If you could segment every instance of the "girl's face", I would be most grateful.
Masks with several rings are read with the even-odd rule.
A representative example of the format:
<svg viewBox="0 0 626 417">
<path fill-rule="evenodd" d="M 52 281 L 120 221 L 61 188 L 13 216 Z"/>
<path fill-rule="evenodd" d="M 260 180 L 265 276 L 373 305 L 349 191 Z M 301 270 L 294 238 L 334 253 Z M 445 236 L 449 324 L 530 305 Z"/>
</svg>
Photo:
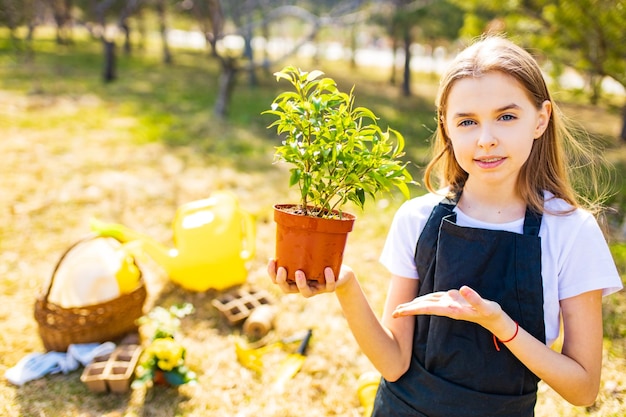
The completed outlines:
<svg viewBox="0 0 626 417">
<path fill-rule="evenodd" d="M 466 184 L 503 185 L 514 187 L 521 168 L 528 158 L 534 141 L 539 139 L 547 127 L 551 111 L 551 103 L 546 101 L 537 109 L 520 83 L 512 77 L 500 72 L 491 72 L 477 78 L 469 77 L 460 79 L 454 82 L 449 93 L 444 125 L 451 142 L 457 162 L 469 175 Z"/>
</svg>

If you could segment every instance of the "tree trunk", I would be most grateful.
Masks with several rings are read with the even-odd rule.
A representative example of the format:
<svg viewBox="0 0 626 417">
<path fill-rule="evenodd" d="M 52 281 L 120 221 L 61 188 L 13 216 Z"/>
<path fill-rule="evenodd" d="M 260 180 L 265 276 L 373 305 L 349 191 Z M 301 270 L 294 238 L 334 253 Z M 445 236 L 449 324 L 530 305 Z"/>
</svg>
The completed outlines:
<svg viewBox="0 0 626 417">
<path fill-rule="evenodd" d="M 254 58 L 254 52 L 252 44 L 252 38 L 253 34 L 251 28 L 251 24 L 250 19 L 248 16 L 247 28 L 244 33 L 244 57 L 247 58 L 250 65 L 248 67 L 248 73 L 249 85 L 253 87 L 257 86 L 258 82 L 256 74 L 254 64 L 253 66 Z"/>
<path fill-rule="evenodd" d="M 125 20 L 119 25 L 122 30 L 124 34 L 124 44 L 123 48 L 124 52 L 126 55 L 130 55 L 132 50 L 130 28 L 127 21 Z"/>
<path fill-rule="evenodd" d="M 71 43 L 72 39 L 72 19 L 71 12 L 73 5 L 73 0 L 63 0 L 61 1 L 51 2 L 52 11 L 56 26 L 56 40 L 57 44 L 65 45 Z"/>
<path fill-rule="evenodd" d="M 404 50 L 405 54 L 404 71 L 403 83 L 402 88 L 402 92 L 405 97 L 411 96 L 411 68 L 410 70 L 411 52 L 410 50 L 411 46 L 411 37 L 409 31 L 409 29 L 405 29 L 404 40 Z"/>
<path fill-rule="evenodd" d="M 350 44 L 351 48 L 350 64 L 350 68 L 355 69 L 356 69 L 357 66 L 356 61 L 356 54 L 358 46 L 357 37 L 357 26 L 356 24 L 352 24 L 350 28 Z"/>
<path fill-rule="evenodd" d="M 145 51 L 146 47 L 146 41 L 147 33 L 146 26 L 144 9 L 142 8 L 137 11 L 136 15 L 137 25 L 137 31 L 139 35 L 139 39 L 137 43 L 138 50 Z"/>
<path fill-rule="evenodd" d="M 167 38 L 167 25 L 165 4 L 165 0 L 159 0 L 157 3 L 157 9 L 159 24 L 159 29 L 162 43 L 163 59 L 164 64 L 171 64 L 173 61 L 171 53 L 169 48 L 169 44 Z"/>
<path fill-rule="evenodd" d="M 266 75 L 271 75 L 270 66 L 271 58 L 269 53 L 269 49 L 268 45 L 270 41 L 270 33 L 269 26 L 268 22 L 264 21 L 262 25 L 262 33 L 264 38 L 266 42 L 263 53 L 263 62 L 262 67 Z"/>
<path fill-rule="evenodd" d="M 590 103 L 593 105 L 597 105 L 601 97 L 602 89 L 601 85 L 603 76 L 593 73 L 589 73 L 588 78 L 589 85 L 590 89 Z"/>
<path fill-rule="evenodd" d="M 393 35 L 392 40 L 392 59 L 390 68 L 391 72 L 389 81 L 391 86 L 392 85 L 396 85 L 396 68 L 397 46 L 398 48 L 397 41 L 397 37 Z"/>
<path fill-rule="evenodd" d="M 34 20 L 32 20 L 28 22 L 28 30 L 26 38 L 26 40 L 30 43 L 32 42 L 34 38 L 34 34 L 37 26 Z"/>
<path fill-rule="evenodd" d="M 117 78 L 116 73 L 115 43 L 113 41 L 109 41 L 103 38 L 104 58 L 104 67 L 103 78 L 106 83 L 111 82 Z"/>
<path fill-rule="evenodd" d="M 227 115 L 230 100 L 235 83 L 236 75 L 238 71 L 237 62 L 236 58 L 221 58 L 222 66 L 222 70 L 219 78 L 218 95 L 214 110 L 214 114 L 220 119 L 224 119 Z"/>
</svg>

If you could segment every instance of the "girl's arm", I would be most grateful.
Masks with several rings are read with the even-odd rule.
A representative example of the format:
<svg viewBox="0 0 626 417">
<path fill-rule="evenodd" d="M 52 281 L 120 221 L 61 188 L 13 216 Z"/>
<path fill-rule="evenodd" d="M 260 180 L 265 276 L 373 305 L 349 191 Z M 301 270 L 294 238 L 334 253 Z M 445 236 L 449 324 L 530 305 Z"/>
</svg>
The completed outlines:
<svg viewBox="0 0 626 417">
<path fill-rule="evenodd" d="M 601 290 L 587 292 L 561 301 L 564 338 L 563 347 L 560 353 L 553 350 L 520 327 L 517 335 L 505 345 L 521 362 L 565 399 L 574 405 L 583 406 L 592 404 L 596 399 L 599 388 L 602 359 L 602 323 Z M 497 303 L 482 298 L 473 290 L 468 287 L 459 289 L 425 295 L 398 307 L 394 313 L 394 317 L 419 314 L 433 314 L 478 323 L 502 340 L 508 340 L 515 334 L 516 324 L 501 308 Z"/>
<path fill-rule="evenodd" d="M 386 380 L 394 381 L 401 377 L 409 367 L 411 356 L 415 319 L 414 317 L 404 317 L 400 319 L 393 319 L 392 314 L 396 306 L 412 299 L 417 292 L 419 280 L 392 275 L 387 295 L 381 323 L 375 315 L 366 299 L 358 281 L 350 270 L 348 273 L 353 276 L 335 291 L 349 326 L 360 348 Z M 343 269 L 340 275 L 344 275 Z"/>
<path fill-rule="evenodd" d="M 601 301 L 602 291 L 598 290 L 585 293 L 561 301 L 564 340 L 561 353 L 556 352 L 534 338 L 526 332 L 521 333 L 506 346 L 532 371 L 543 380 L 565 399 L 574 405 L 581 406 L 587 406 L 593 404 L 597 396 L 600 383 L 602 360 L 602 338 L 603 334 Z"/>
<path fill-rule="evenodd" d="M 286 272 L 283 267 L 276 270 L 276 264 L 272 259 L 268 265 L 268 273 L 274 282 L 286 293 L 301 293 L 305 298 L 327 292 L 335 292 L 349 326 L 360 348 L 386 380 L 395 381 L 406 372 L 410 364 L 415 317 L 392 318 L 392 314 L 397 305 L 411 301 L 417 293 L 419 280 L 392 275 L 382 319 L 380 322 L 372 309 L 353 271 L 345 265 L 341 268 L 340 275 L 336 281 L 331 268 L 326 268 L 325 272 L 326 284 L 308 283 L 302 271 L 295 272 L 295 282 L 286 282 Z"/>
</svg>

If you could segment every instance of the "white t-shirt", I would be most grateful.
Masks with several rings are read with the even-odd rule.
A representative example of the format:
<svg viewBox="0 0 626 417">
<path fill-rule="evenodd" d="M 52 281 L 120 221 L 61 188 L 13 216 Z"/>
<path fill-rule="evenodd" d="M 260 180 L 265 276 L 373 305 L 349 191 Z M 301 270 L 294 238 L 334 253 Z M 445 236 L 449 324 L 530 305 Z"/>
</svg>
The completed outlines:
<svg viewBox="0 0 626 417">
<path fill-rule="evenodd" d="M 578 209 L 567 215 L 556 215 L 544 212 L 539 234 L 541 241 L 541 254 L 544 300 L 544 311 L 547 345 L 551 345 L 559 336 L 560 314 L 560 300 L 576 296 L 589 291 L 603 289 L 603 296 L 619 291 L 622 287 L 622 282 L 603 234 L 595 218 L 588 212 L 582 209 Z M 440 195 L 430 193 L 405 202 L 399 209 L 395 215 L 379 261 L 393 274 L 404 277 L 419 279 L 414 257 L 418 239 L 434 207 L 444 198 Z M 524 218 L 507 223 L 492 224 L 476 220 L 466 215 L 456 207 L 457 225 L 461 226 L 523 233 Z M 570 207 L 567 203 L 546 192 L 544 205 L 547 211 L 553 212 L 563 211 Z"/>
</svg>

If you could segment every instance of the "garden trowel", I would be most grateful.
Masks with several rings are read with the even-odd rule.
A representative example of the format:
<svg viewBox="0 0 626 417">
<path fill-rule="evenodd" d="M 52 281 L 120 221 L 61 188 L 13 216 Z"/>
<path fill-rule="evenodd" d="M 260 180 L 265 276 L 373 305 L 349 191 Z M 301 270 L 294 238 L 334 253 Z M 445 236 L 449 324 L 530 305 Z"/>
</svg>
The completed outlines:
<svg viewBox="0 0 626 417">
<path fill-rule="evenodd" d="M 298 373 L 305 359 L 305 353 L 313 331 L 309 329 L 306 334 L 295 353 L 289 354 L 281 363 L 278 369 L 276 380 L 274 381 L 273 388 L 279 393 L 284 391 L 285 384 Z"/>
<path fill-rule="evenodd" d="M 284 349 L 286 346 L 296 342 L 302 342 L 310 333 L 307 331 L 283 339 L 279 341 L 268 344 L 259 344 L 264 342 L 260 341 L 252 345 L 239 342 L 235 343 L 235 349 L 237 358 L 240 364 L 251 370 L 255 371 L 259 374 L 263 374 L 265 365 L 264 360 L 264 356 L 270 352 L 279 349 Z"/>
</svg>

